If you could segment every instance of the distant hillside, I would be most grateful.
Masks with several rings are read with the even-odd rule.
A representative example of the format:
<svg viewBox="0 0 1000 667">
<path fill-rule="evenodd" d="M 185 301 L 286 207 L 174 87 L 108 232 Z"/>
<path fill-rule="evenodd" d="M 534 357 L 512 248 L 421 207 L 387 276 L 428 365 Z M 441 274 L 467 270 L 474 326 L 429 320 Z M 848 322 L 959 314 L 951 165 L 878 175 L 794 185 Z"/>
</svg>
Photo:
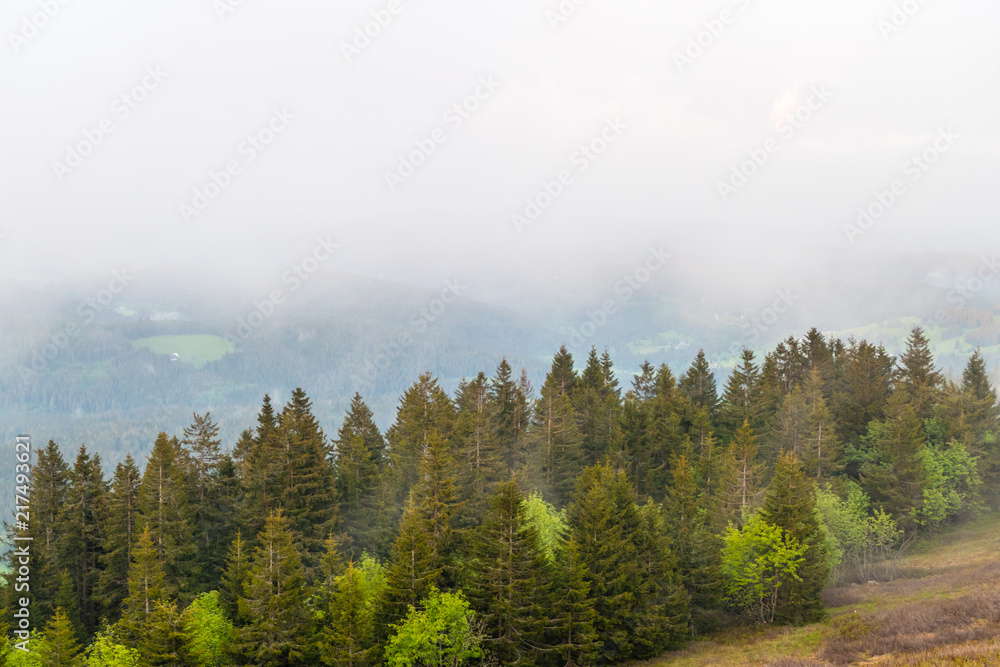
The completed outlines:
<svg viewBox="0 0 1000 667">
<path fill-rule="evenodd" d="M 583 273 L 543 279 L 526 272 L 512 272 L 505 285 L 472 279 L 409 286 L 350 274 L 325 273 L 299 285 L 284 280 L 204 278 L 190 271 L 141 275 L 117 292 L 110 291 L 108 275 L 38 284 L 9 284 L 0 291 L 0 407 L 4 412 L 3 437 L 23 431 L 73 447 L 85 442 L 113 465 L 128 450 L 143 457 L 158 429 L 178 434 L 194 412 L 211 411 L 221 422 L 224 443 L 231 444 L 253 421 L 265 391 L 282 403 L 299 384 L 309 393 L 323 426 L 332 436 L 355 390 L 362 393 L 383 429 L 392 422 L 400 394 L 425 370 L 436 374 L 447 391 L 481 370 L 491 375 L 503 356 L 538 386 L 558 345 L 566 343 L 579 360 L 592 346 L 610 351 L 623 387 L 644 360 L 669 364 L 678 376 L 704 347 L 721 387 L 743 345 L 762 352 L 789 335 L 801 336 L 812 325 L 844 338 L 851 336 L 883 342 L 894 354 L 914 324 L 927 328 L 939 364 L 949 375 L 958 376 L 971 350 L 980 345 L 995 379 L 1000 379 L 1000 282 L 991 277 L 971 283 L 984 259 L 967 255 L 904 255 L 843 261 L 826 255 L 779 269 L 759 266 L 740 279 L 740 259 L 673 255 L 660 263 L 652 250 Z M 269 303 L 276 286 L 284 290 L 280 304 Z"/>
</svg>

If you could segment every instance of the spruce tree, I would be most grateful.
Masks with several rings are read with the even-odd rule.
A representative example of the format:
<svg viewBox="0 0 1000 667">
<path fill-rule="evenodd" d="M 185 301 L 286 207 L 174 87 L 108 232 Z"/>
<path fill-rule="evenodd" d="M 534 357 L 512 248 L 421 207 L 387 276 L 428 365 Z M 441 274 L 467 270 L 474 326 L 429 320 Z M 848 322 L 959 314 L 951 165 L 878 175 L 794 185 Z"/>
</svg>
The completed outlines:
<svg viewBox="0 0 1000 667">
<path fill-rule="evenodd" d="M 30 565 L 33 575 L 31 585 L 33 612 L 40 624 L 54 615 L 60 570 L 69 566 L 59 543 L 63 508 L 69 497 L 69 468 L 57 444 L 50 440 L 45 448 L 36 450 L 37 461 L 31 470 L 32 487 L 31 512 L 37 519 L 30 522 L 30 530 L 21 535 L 32 538 Z"/>
<path fill-rule="evenodd" d="M 420 463 L 420 477 L 413 491 L 413 499 L 423 523 L 423 531 L 429 540 L 432 567 L 444 574 L 446 582 L 453 578 L 452 566 L 454 537 L 453 532 L 454 517 L 461 506 L 457 495 L 456 466 L 449 447 L 433 430 L 428 435 L 427 451 Z"/>
<path fill-rule="evenodd" d="M 802 386 L 795 386 L 790 392 L 784 395 L 778 410 L 771 419 L 770 430 L 767 449 L 763 458 L 772 466 L 781 453 L 789 453 L 800 458 L 804 456 L 808 429 L 808 408 Z"/>
<path fill-rule="evenodd" d="M 645 483 L 637 482 L 639 488 L 644 488 L 655 501 L 661 501 L 670 476 L 670 462 L 680 454 L 685 442 L 685 427 L 682 416 L 691 412 L 690 402 L 682 395 L 678 395 L 674 378 L 668 366 L 664 364 L 656 371 L 653 396 L 643 404 L 648 414 L 649 431 L 646 443 L 648 454 L 639 466 L 639 476 Z M 696 434 L 699 444 L 704 444 L 709 428 L 707 411 L 694 416 L 697 423 Z"/>
<path fill-rule="evenodd" d="M 634 629 L 647 620 L 644 615 L 643 596 L 636 594 L 646 586 L 636 536 L 640 522 L 634 489 L 624 473 L 615 473 L 609 466 L 594 466 L 584 470 L 577 482 L 577 490 L 567 513 L 572 536 L 579 545 L 581 562 L 589 571 L 590 592 L 596 614 L 594 628 L 602 647 L 598 654 L 598 662 L 615 662 L 629 660 L 635 656 L 637 638 Z"/>
<path fill-rule="evenodd" d="M 655 657 L 664 651 L 678 646 L 687 638 L 690 619 L 689 596 L 679 576 L 677 563 L 663 516 L 661 507 L 650 501 L 638 508 L 638 523 L 633 539 L 636 545 L 636 555 L 641 574 L 641 586 L 635 593 L 638 604 L 639 622 L 635 629 L 633 656 L 638 659 Z"/>
<path fill-rule="evenodd" d="M 723 475 L 725 460 L 725 448 L 717 442 L 710 425 L 707 410 L 701 409 L 696 415 L 691 433 L 691 444 L 696 463 L 696 469 L 706 496 L 717 496 L 722 493 Z"/>
<path fill-rule="evenodd" d="M 810 372 L 803 389 L 806 414 L 802 461 L 806 474 L 818 480 L 830 476 L 838 471 L 841 458 L 841 445 L 837 434 L 832 412 L 829 408 L 823 394 L 823 380 L 819 369 L 815 369 Z"/>
<path fill-rule="evenodd" d="M 471 583 L 468 589 L 470 600 L 484 626 L 486 648 L 503 664 L 534 664 L 537 649 L 542 643 L 541 620 L 546 608 L 544 593 L 548 563 L 540 547 L 538 534 L 527 520 L 524 498 L 514 480 L 498 484 L 482 523 L 472 538 Z"/>
<path fill-rule="evenodd" d="M 182 667 L 193 664 L 190 648 L 190 640 L 185 630 L 183 614 L 179 611 L 176 601 L 162 602 L 157 601 L 150 616 L 147 627 L 138 645 L 143 666 L 156 667 Z"/>
<path fill-rule="evenodd" d="M 103 549 L 103 524 L 107 499 L 107 485 L 104 480 L 99 455 L 90 456 L 82 445 L 69 476 L 69 489 L 59 525 L 60 533 L 57 539 L 72 577 L 76 596 L 76 605 L 83 630 L 88 636 L 95 631 L 100 617 L 100 605 L 97 594 L 100 560 Z"/>
<path fill-rule="evenodd" d="M 562 667 L 592 665 L 601 645 L 594 627 L 597 616 L 594 606 L 594 601 L 590 596 L 590 574 L 581 560 L 580 547 L 572 537 L 562 547 L 556 563 L 550 603 L 546 611 L 546 664 Z"/>
<path fill-rule="evenodd" d="M 1000 408 L 996 390 L 989 381 L 983 357 L 977 349 L 971 356 L 963 372 L 961 388 L 961 401 L 967 425 L 965 436 L 959 438 L 971 452 L 979 457 L 979 471 L 984 484 L 985 495 L 989 498 L 991 505 L 996 506 L 1000 495 Z"/>
<path fill-rule="evenodd" d="M 706 410 L 710 417 L 714 416 L 718 403 L 718 398 L 715 378 L 703 349 L 699 350 L 690 368 L 681 378 L 679 384 L 679 389 L 691 402 L 696 408 Z"/>
<path fill-rule="evenodd" d="M 122 616 L 118 623 L 118 629 L 122 636 L 133 645 L 137 645 L 144 635 L 157 604 L 166 600 L 163 569 L 160 562 L 150 529 L 147 525 L 138 535 L 136 543 L 132 550 L 132 557 L 128 577 L 129 594 L 122 604 Z"/>
<path fill-rule="evenodd" d="M 295 547 L 289 521 L 279 510 L 271 513 L 265 523 L 264 529 L 256 540 L 257 545 L 249 566 L 244 598 L 240 599 L 240 615 L 247 620 L 237 640 L 237 649 L 252 660 L 252 664 L 280 667 L 315 664 L 310 662 L 310 619 L 306 605 L 307 593 L 305 574 L 300 557 Z"/>
<path fill-rule="evenodd" d="M 607 459 L 616 470 L 626 472 L 634 484 L 638 497 L 647 497 L 655 491 L 650 484 L 658 479 L 666 462 L 654 457 L 654 450 L 650 443 L 649 411 L 630 393 L 625 399 L 620 416 L 619 437 L 616 445 L 608 454 Z"/>
<path fill-rule="evenodd" d="M 834 390 L 831 405 L 838 431 L 838 435 L 842 442 L 858 445 L 862 436 L 866 434 L 869 423 L 882 419 L 887 401 L 890 395 L 895 359 L 881 346 L 876 347 L 864 341 L 858 343 L 851 339 L 845 354 L 843 376 L 838 387 Z"/>
<path fill-rule="evenodd" d="M 642 403 L 651 400 L 656 394 L 656 368 L 648 360 L 644 360 L 640 365 L 640 372 L 633 376 L 631 393 Z"/>
<path fill-rule="evenodd" d="M 338 431 L 337 444 L 345 442 L 356 436 L 361 436 L 371 461 L 378 469 L 382 469 L 387 462 L 386 441 L 375 423 L 373 414 L 359 393 L 355 392 L 343 423 Z"/>
<path fill-rule="evenodd" d="M 341 501 L 340 514 L 346 531 L 356 544 L 373 553 L 377 551 L 378 540 L 375 522 L 377 514 L 379 476 L 386 463 L 385 441 L 374 421 L 373 414 L 359 394 L 355 393 L 335 442 L 337 491 Z"/>
<path fill-rule="evenodd" d="M 301 388 L 297 388 L 279 417 L 279 437 L 283 449 L 282 478 L 280 492 L 280 508 L 296 543 L 307 577 L 315 576 L 327 535 L 338 526 L 338 501 L 330 446 L 312 411 L 312 403 Z"/>
<path fill-rule="evenodd" d="M 673 483 L 664 502 L 664 513 L 667 529 L 672 538 L 672 548 L 677 560 L 678 575 L 689 596 L 692 634 L 706 632 L 716 627 L 713 612 L 721 606 L 722 594 L 721 553 L 722 544 L 712 527 L 711 513 L 703 494 L 699 491 L 693 468 L 687 458 L 681 455 L 673 469 Z"/>
<path fill-rule="evenodd" d="M 424 373 L 404 394 L 400 401 L 395 422 L 386 433 L 389 449 L 390 475 L 385 479 L 391 486 L 392 505 L 396 508 L 392 521 L 398 520 L 399 514 L 419 476 L 420 462 L 428 447 L 428 437 L 432 431 L 446 441 L 450 439 L 454 420 L 454 407 L 450 399 L 430 373 Z"/>
<path fill-rule="evenodd" d="M 168 597 L 188 596 L 194 572 L 193 561 L 193 532 L 187 486 L 185 457 L 178 441 L 161 432 L 157 437 L 148 459 L 139 490 L 139 505 L 140 521 L 147 526 L 165 577 L 165 591 Z"/>
<path fill-rule="evenodd" d="M 409 607 L 419 608 L 422 601 L 438 581 L 440 570 L 435 568 L 431 541 L 427 532 L 427 525 L 423 513 L 411 502 L 404 514 L 398 535 L 393 545 L 386 585 L 377 601 L 374 625 L 374 637 L 376 646 L 384 645 L 391 632 L 391 627 L 406 618 Z"/>
<path fill-rule="evenodd" d="M 899 359 L 898 372 L 898 387 L 908 395 L 909 400 L 918 419 L 923 420 L 931 416 L 933 406 L 939 400 L 944 376 L 934 367 L 934 360 L 928 340 L 920 327 L 915 327 L 907 340 L 906 349 Z"/>
<path fill-rule="evenodd" d="M 367 664 L 371 648 L 372 618 L 365 598 L 363 577 L 352 561 L 347 564 L 346 570 L 336 580 L 332 598 L 329 605 L 320 638 L 320 657 L 324 665 L 343 667 L 356 667 Z"/>
<path fill-rule="evenodd" d="M 33 663 L 47 667 L 76 667 L 79 663 L 78 657 L 81 650 L 73 625 L 65 612 L 58 606 L 52 617 L 47 623 L 43 634 L 37 641 L 32 649 L 32 653 L 37 661 Z"/>
<path fill-rule="evenodd" d="M 923 462 L 919 454 L 925 443 L 924 429 L 914 407 L 908 401 L 906 392 L 896 392 L 887 404 L 885 420 L 869 424 L 869 433 L 862 441 L 860 476 L 862 487 L 871 499 L 873 504 L 891 515 L 905 528 L 913 528 L 912 511 L 922 504 L 925 476 Z"/>
<path fill-rule="evenodd" d="M 269 395 L 265 394 L 257 420 L 256 429 L 243 433 L 234 453 L 243 489 L 242 497 L 238 511 L 240 527 L 248 539 L 260 533 L 270 512 L 277 508 L 281 500 L 285 458 L 276 415 Z"/>
<path fill-rule="evenodd" d="M 344 528 L 348 535 L 359 545 L 374 552 L 376 545 L 373 522 L 376 506 L 376 489 L 378 481 L 378 469 L 372 458 L 362 435 L 355 434 L 337 442 L 336 449 L 336 479 L 337 493 L 341 500 L 340 515 L 344 522 Z"/>
<path fill-rule="evenodd" d="M 563 344 L 554 356 L 551 367 L 550 374 L 553 383 L 560 394 L 568 395 L 572 398 L 577 381 L 576 371 L 574 369 L 574 361 L 572 355 Z"/>
<path fill-rule="evenodd" d="M 564 391 L 564 387 L 572 387 L 573 383 L 566 374 L 566 363 L 571 368 L 571 357 L 567 363 L 564 356 L 570 354 L 561 349 L 566 354 L 557 356 L 541 390 L 541 397 L 536 401 L 534 418 L 529 435 L 534 461 L 531 477 L 538 487 L 546 490 L 557 506 L 564 506 L 569 498 L 576 477 L 583 466 L 582 436 L 579 431 L 577 417 L 570 395 Z"/>
<path fill-rule="evenodd" d="M 772 479 L 768 487 L 760 513 L 765 522 L 781 529 L 785 537 L 793 539 L 804 548 L 804 560 L 796 572 L 797 577 L 779 588 L 777 610 L 774 621 L 801 624 L 817 621 L 825 614 L 822 595 L 829 574 L 825 539 L 815 507 L 815 488 L 813 482 L 805 477 L 797 457 L 790 454 L 781 454 L 778 459 Z"/>
<path fill-rule="evenodd" d="M 99 575 L 97 593 L 105 618 L 113 622 L 120 616 L 122 603 L 129 593 L 128 574 L 139 518 L 139 490 L 141 476 L 131 455 L 127 454 L 125 460 L 117 465 L 108 497 L 106 515 L 104 521 L 104 551 L 100 558 L 103 568 Z"/>
<path fill-rule="evenodd" d="M 522 385 L 512 375 L 511 367 L 505 357 L 498 366 L 495 376 L 490 380 L 489 401 L 493 408 L 488 414 L 490 431 L 497 447 L 501 468 L 501 479 L 523 472 L 528 463 L 526 437 L 531 414 L 531 406 Z"/>
<path fill-rule="evenodd" d="M 458 412 L 453 433 L 460 470 L 459 481 L 462 496 L 466 501 L 462 514 L 461 523 L 467 526 L 476 523 L 487 505 L 489 497 L 495 484 L 500 480 L 504 466 L 497 442 L 497 435 L 491 427 L 491 414 L 496 408 L 489 396 L 489 382 L 484 373 L 480 373 L 472 381 L 460 383 L 456 398 Z"/>
<path fill-rule="evenodd" d="M 222 554 L 216 539 L 225 527 L 224 505 L 222 501 L 220 485 L 220 468 L 223 459 L 220 451 L 219 426 L 212 420 L 210 412 L 202 416 L 194 412 L 192 424 L 184 429 L 182 444 L 186 450 L 185 459 L 189 466 L 191 485 L 189 489 L 193 538 L 197 548 L 197 581 L 190 586 L 193 592 L 203 592 L 217 582 L 221 572 Z"/>
<path fill-rule="evenodd" d="M 723 440 L 730 440 L 745 421 L 753 428 L 758 431 L 762 425 L 761 416 L 762 411 L 761 380 L 760 368 L 755 362 L 754 352 L 744 348 L 741 355 L 741 360 L 733 370 L 726 384 L 718 412 L 719 434 Z"/>
<path fill-rule="evenodd" d="M 597 357 L 596 348 L 591 347 L 586 366 L 575 384 L 573 402 L 579 416 L 582 453 L 586 464 L 593 464 L 604 460 L 608 452 L 617 441 L 618 414 L 621 408 L 621 402 L 610 358 L 606 351 L 602 357 Z"/>
<path fill-rule="evenodd" d="M 220 603 L 236 627 L 242 626 L 244 620 L 240 612 L 239 600 L 245 596 L 245 588 L 249 578 L 249 555 L 247 542 L 242 538 L 242 532 L 238 531 L 229 548 L 226 558 L 226 564 L 222 579 L 222 584 L 220 594 Z"/>
<path fill-rule="evenodd" d="M 742 517 L 755 509 L 760 501 L 762 488 L 764 465 L 759 459 L 757 441 L 749 422 L 745 422 L 736 433 L 727 453 L 724 476 L 725 482 L 722 498 L 724 515 L 727 521 L 738 526 L 742 525 Z"/>
</svg>

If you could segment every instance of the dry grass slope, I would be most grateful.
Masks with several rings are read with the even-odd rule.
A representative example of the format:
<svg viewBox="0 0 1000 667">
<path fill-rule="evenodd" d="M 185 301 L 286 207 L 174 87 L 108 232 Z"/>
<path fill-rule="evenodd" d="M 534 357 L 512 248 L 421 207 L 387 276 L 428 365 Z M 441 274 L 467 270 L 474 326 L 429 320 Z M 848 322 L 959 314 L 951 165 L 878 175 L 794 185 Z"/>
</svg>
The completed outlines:
<svg viewBox="0 0 1000 667">
<path fill-rule="evenodd" d="M 830 614 L 824 622 L 798 628 L 745 628 L 724 632 L 648 663 L 646 667 L 727 665 L 788 667 L 830 665 L 877 665 L 881 667 L 917 667 L 940 665 L 1000 667 L 1000 513 L 995 512 L 976 521 L 949 529 L 913 548 L 904 559 L 902 577 L 886 584 L 861 586 L 855 585 L 828 589 L 824 596 Z"/>
</svg>

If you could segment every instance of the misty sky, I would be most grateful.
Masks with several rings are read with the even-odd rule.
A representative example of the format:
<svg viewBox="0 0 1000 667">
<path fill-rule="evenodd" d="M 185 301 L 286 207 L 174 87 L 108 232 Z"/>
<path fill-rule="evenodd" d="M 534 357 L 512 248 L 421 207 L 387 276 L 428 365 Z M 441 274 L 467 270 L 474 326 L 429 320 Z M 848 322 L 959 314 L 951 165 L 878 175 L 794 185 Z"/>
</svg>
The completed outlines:
<svg viewBox="0 0 1000 667">
<path fill-rule="evenodd" d="M 707 3 L 630 0 L 582 0 L 569 17 L 560 16 L 558 0 L 340 2 L 244 0 L 228 12 L 225 0 L 176 0 L 154 3 L 114 0 L 7 0 L 0 13 L 0 274 L 44 277 L 75 268 L 101 273 L 116 266 L 239 267 L 268 274 L 311 251 L 320 233 L 341 243 L 337 269 L 400 279 L 476 271 L 499 276 L 505 271 L 643 255 L 648 244 L 664 244 L 676 254 L 735 255 L 747 249 L 773 262 L 822 247 L 854 252 L 876 249 L 981 250 L 996 236 L 1000 100 L 1000 6 L 993 0 L 824 0 L 723 0 Z M 903 185 L 888 211 L 850 244 L 844 227 L 897 180 Z M 549 207 L 518 233 L 511 218 L 540 196 L 562 174 L 566 182 Z M 421 142 L 435 151 L 391 190 L 386 178 Z M 755 153 L 768 159 L 724 200 L 718 186 Z M 215 198 L 195 216 L 182 213 L 227 165 L 236 165 Z M 365 46 L 355 32 L 380 16 L 387 25 Z M 936 162 L 917 168 L 908 160 L 927 151 Z M 579 149 L 590 142 L 604 153 L 587 157 Z"/>
</svg>

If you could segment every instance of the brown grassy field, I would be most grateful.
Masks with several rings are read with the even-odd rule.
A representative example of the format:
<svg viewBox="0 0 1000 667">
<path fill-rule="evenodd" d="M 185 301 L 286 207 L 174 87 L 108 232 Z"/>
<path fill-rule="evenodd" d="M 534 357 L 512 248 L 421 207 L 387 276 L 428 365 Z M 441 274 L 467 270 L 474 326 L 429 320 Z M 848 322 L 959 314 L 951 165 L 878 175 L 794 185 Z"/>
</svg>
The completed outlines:
<svg viewBox="0 0 1000 667">
<path fill-rule="evenodd" d="M 796 628 L 751 627 L 732 630 L 690 644 L 687 648 L 643 664 L 647 667 L 727 665 L 740 666 L 772 665 L 778 667 L 833 665 L 922 666 L 929 665 L 1000 666 L 1000 513 L 995 512 L 972 522 L 949 529 L 912 547 L 902 561 L 901 577 L 891 582 L 874 585 L 854 585 L 827 589 L 824 598 L 830 613 L 823 622 Z"/>
</svg>

